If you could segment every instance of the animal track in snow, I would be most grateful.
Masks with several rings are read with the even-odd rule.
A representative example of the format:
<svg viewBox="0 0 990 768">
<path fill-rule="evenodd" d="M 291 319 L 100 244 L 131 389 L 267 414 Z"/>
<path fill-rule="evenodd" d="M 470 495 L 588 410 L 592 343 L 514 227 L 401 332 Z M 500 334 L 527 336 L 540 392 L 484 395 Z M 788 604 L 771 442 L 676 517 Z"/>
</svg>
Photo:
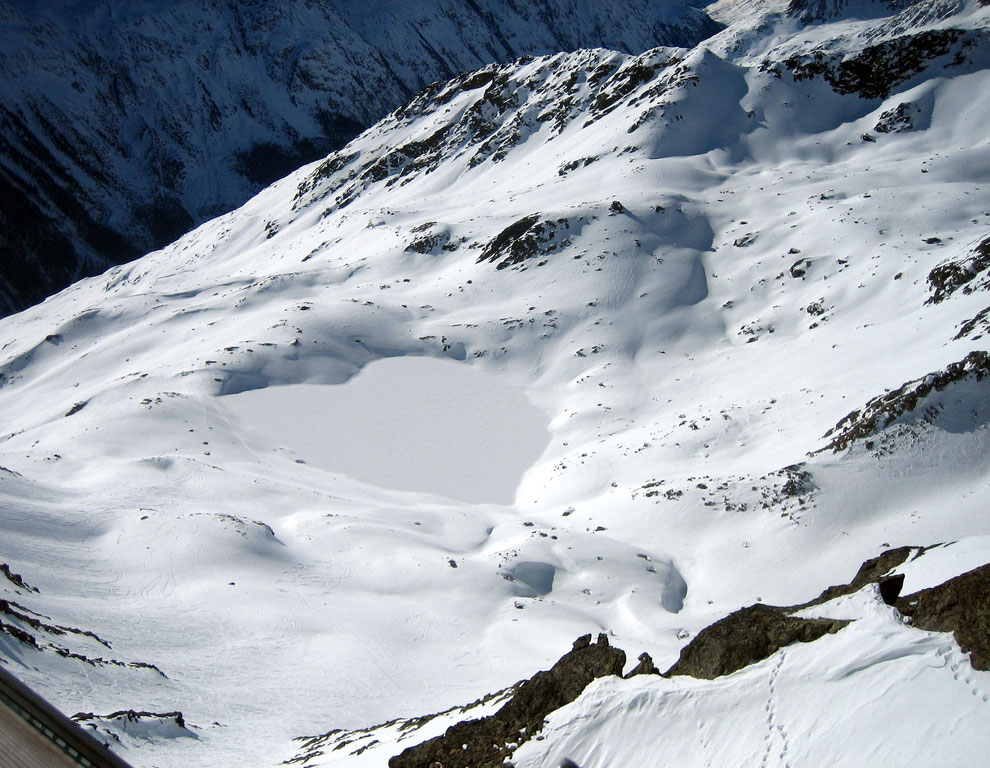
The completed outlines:
<svg viewBox="0 0 990 768">
<path fill-rule="evenodd" d="M 766 716 L 767 732 L 764 738 L 765 750 L 760 766 L 767 766 L 771 764 L 771 759 L 776 757 L 775 765 L 782 765 L 786 768 L 790 768 L 788 754 L 790 745 L 785 727 L 778 721 L 777 708 L 775 700 L 776 682 L 785 659 L 785 653 L 781 651 L 769 677 L 768 683 L 769 691 L 767 702 L 765 706 Z M 775 755 L 775 745 L 778 749 Z"/>
<path fill-rule="evenodd" d="M 984 682 L 981 675 L 974 669 L 968 656 L 952 646 L 943 646 L 936 651 L 937 655 L 944 658 L 949 669 L 952 673 L 954 680 L 961 682 L 967 686 L 973 696 L 985 703 L 990 703 L 990 688 L 980 684 Z"/>
</svg>

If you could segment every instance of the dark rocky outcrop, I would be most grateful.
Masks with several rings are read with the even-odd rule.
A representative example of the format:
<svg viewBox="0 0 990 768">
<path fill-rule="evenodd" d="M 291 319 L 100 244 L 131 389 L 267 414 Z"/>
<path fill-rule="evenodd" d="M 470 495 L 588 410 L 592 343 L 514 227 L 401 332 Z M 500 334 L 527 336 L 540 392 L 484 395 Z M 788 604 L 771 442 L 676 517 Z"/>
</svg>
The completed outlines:
<svg viewBox="0 0 990 768">
<path fill-rule="evenodd" d="M 896 597 L 893 579 L 890 586 L 884 587 L 882 577 L 892 569 L 906 561 L 912 552 L 920 552 L 919 548 L 901 547 L 889 550 L 863 563 L 856 575 L 848 584 L 829 587 L 813 600 L 796 606 L 777 606 L 758 604 L 743 608 L 704 629 L 683 649 L 677 662 L 664 675 L 686 675 L 706 680 L 729 674 L 768 657 L 780 649 L 794 642 L 811 642 L 827 634 L 833 634 L 847 625 L 848 621 L 828 619 L 805 619 L 792 616 L 797 611 L 855 592 L 870 583 L 881 582 L 881 591 Z"/>
<path fill-rule="evenodd" d="M 977 350 L 968 354 L 964 359 L 949 365 L 944 369 L 905 383 L 895 389 L 873 398 L 861 409 L 852 411 L 824 434 L 822 438 L 831 438 L 830 442 L 816 453 L 827 451 L 837 452 L 846 449 L 855 441 L 874 435 L 901 417 L 918 409 L 924 399 L 934 392 L 939 392 L 953 384 L 973 376 L 978 383 L 990 377 L 990 353 L 982 350 Z"/>
<path fill-rule="evenodd" d="M 782 66 L 790 72 L 795 81 L 807 80 L 817 77 L 823 77 L 836 93 L 847 95 L 854 94 L 867 99 L 885 99 L 897 88 L 923 72 L 938 59 L 944 59 L 947 65 L 957 65 L 966 61 L 967 49 L 973 45 L 973 39 L 960 29 L 947 28 L 905 35 L 868 46 L 852 56 L 827 53 L 820 50 L 793 56 L 780 63 L 765 62 L 761 67 L 780 77 Z"/>
<path fill-rule="evenodd" d="M 106 715 L 97 715 L 93 713 L 76 713 L 71 718 L 79 723 L 93 720 L 137 722 L 143 720 L 149 720 L 170 721 L 180 728 L 186 729 L 186 723 L 181 711 L 174 711 L 161 713 L 144 711 L 130 710 L 117 711 Z"/>
<path fill-rule="evenodd" d="M 655 665 L 651 656 L 647 653 L 643 651 L 638 658 L 638 664 L 628 673 L 624 676 L 625 680 L 638 675 L 648 674 L 653 675 L 659 675 L 660 671 Z"/>
<path fill-rule="evenodd" d="M 959 330 L 952 340 L 958 340 L 971 336 L 974 341 L 983 337 L 990 329 L 990 306 L 988 306 L 969 319 L 965 321 L 959 326 Z"/>
<path fill-rule="evenodd" d="M 896 606 L 900 612 L 911 620 L 912 626 L 923 630 L 953 633 L 956 641 L 962 650 L 970 654 L 971 664 L 977 670 L 990 671 L 990 563 L 958 576 L 939 585 L 896 600 Z"/>
<path fill-rule="evenodd" d="M 978 275 L 990 269 L 990 236 L 975 247 L 971 253 L 961 258 L 951 259 L 936 266 L 929 274 L 927 280 L 932 292 L 931 296 L 926 303 L 935 304 L 942 302 L 960 288 L 964 294 L 977 290 L 990 288 L 990 276 L 974 286 L 973 282 Z"/>
<path fill-rule="evenodd" d="M 919 109 L 910 103 L 902 102 L 896 107 L 882 112 L 873 130 L 879 133 L 895 133 L 909 131 L 914 128 L 913 115 L 918 113 Z"/>
<path fill-rule="evenodd" d="M 13 572 L 12 571 L 7 563 L 0 563 L 0 572 L 11 582 L 17 587 L 37 593 L 38 592 L 37 588 L 33 587 L 24 581 L 21 575 Z"/>
<path fill-rule="evenodd" d="M 873 583 L 883 583 L 883 577 L 893 569 L 907 561 L 912 554 L 916 557 L 925 552 L 927 548 L 904 546 L 887 550 L 877 557 L 866 560 L 859 568 L 854 578 L 847 584 L 828 587 L 815 599 L 793 609 L 795 610 L 823 603 L 844 595 L 851 594 L 858 591 L 868 584 Z"/>
<path fill-rule="evenodd" d="M 501 270 L 534 257 L 547 255 L 572 243 L 569 237 L 557 238 L 558 231 L 571 229 L 570 221 L 565 218 L 554 220 L 540 220 L 538 213 L 523 218 L 511 224 L 491 240 L 485 247 L 476 261 L 480 263 L 486 261 L 493 263 L 497 262 L 496 269 Z"/>
<path fill-rule="evenodd" d="M 787 615 L 790 609 L 760 604 L 756 604 L 737 611 L 700 632 L 692 642 L 682 650 L 678 661 L 666 672 L 665 676 L 686 675 L 703 679 L 711 679 L 734 672 L 752 663 L 766 658 L 781 648 L 795 642 L 811 642 L 825 635 L 834 633 L 847 625 L 848 621 L 797 618 Z"/>
<path fill-rule="evenodd" d="M 63 658 L 79 661 L 92 666 L 113 666 L 125 668 L 152 670 L 162 677 L 168 678 L 156 665 L 145 662 L 127 662 L 101 656 L 93 656 L 75 651 L 63 644 L 81 642 L 91 646 L 94 642 L 106 649 L 111 650 L 111 644 L 92 631 L 50 622 L 50 618 L 15 601 L 0 598 L 0 635 L 7 635 L 39 652 L 55 654 Z M 19 584 L 33 592 L 38 591 L 20 580 Z"/>
<path fill-rule="evenodd" d="M 566 654 L 548 671 L 542 671 L 517 686 L 512 698 L 493 715 L 485 718 L 465 721 L 450 727 L 443 735 L 409 748 L 389 760 L 389 768 L 428 768 L 436 762 L 446 768 L 501 768 L 517 746 L 525 742 L 541 730 L 544 720 L 550 713 L 575 700 L 593 679 L 611 675 L 621 675 L 625 662 L 625 652 L 609 646 L 607 636 L 601 633 L 596 644 L 592 644 L 590 634 L 578 639 L 570 652 Z"/>
<path fill-rule="evenodd" d="M 703 630 L 683 649 L 677 662 L 662 674 L 645 652 L 625 679 L 642 674 L 685 675 L 707 680 L 729 674 L 759 661 L 794 642 L 810 642 L 841 630 L 850 620 L 796 618 L 793 613 L 858 591 L 875 583 L 883 600 L 900 611 L 916 629 L 953 633 L 962 650 L 970 654 L 974 669 L 990 669 L 990 563 L 935 586 L 901 598 L 904 574 L 889 575 L 891 570 L 926 552 L 926 547 L 903 546 L 887 550 L 863 563 L 849 583 L 828 587 L 815 598 L 799 605 L 776 606 L 759 603 L 740 609 Z M 572 649 L 550 669 L 460 709 L 464 714 L 496 698 L 507 702 L 492 716 L 462 721 L 448 728 L 443 735 L 409 748 L 388 761 L 389 768 L 502 768 L 510 765 L 514 750 L 540 732 L 547 716 L 576 699 L 594 678 L 622 674 L 625 652 L 610 647 L 606 634 L 600 634 L 594 645 L 590 634 L 577 638 Z M 404 721 L 395 721 L 354 732 L 335 731 L 306 740 L 306 751 L 286 763 L 304 763 L 321 755 L 329 743 L 335 751 L 372 738 L 351 754 L 358 754 L 377 742 L 373 738 L 377 729 L 400 724 L 401 731 L 417 727 L 439 716 L 431 715 Z"/>
<path fill-rule="evenodd" d="M 889 605 L 895 606 L 916 628 L 929 631 L 952 632 L 961 649 L 969 654 L 974 669 L 990 671 L 990 564 L 977 568 L 931 588 L 903 597 L 898 596 L 905 580 L 902 574 L 887 576 L 890 571 L 912 558 L 923 554 L 927 548 L 905 546 L 889 550 L 863 563 L 856 575 L 848 584 L 829 587 L 813 600 L 799 605 L 783 607 L 757 604 L 739 610 L 703 630 L 682 651 L 679 659 L 664 675 L 686 675 L 706 679 L 728 674 L 767 657 L 794 641 L 809 642 L 838 631 L 850 622 L 840 620 L 795 618 L 793 613 L 858 591 L 870 583 L 877 583 L 881 597 Z"/>
</svg>

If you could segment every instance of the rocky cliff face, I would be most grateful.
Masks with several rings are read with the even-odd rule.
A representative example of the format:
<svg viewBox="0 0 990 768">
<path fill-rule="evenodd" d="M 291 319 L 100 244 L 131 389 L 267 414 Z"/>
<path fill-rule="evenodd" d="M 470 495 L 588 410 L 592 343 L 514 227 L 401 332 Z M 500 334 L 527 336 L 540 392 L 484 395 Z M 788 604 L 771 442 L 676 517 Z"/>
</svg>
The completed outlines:
<svg viewBox="0 0 990 768">
<path fill-rule="evenodd" d="M 659 45 L 691 45 L 720 29 L 704 12 L 675 2 L 607 3 L 567 0 L 520 3 L 509 0 L 445 0 L 439 3 L 379 2 L 372 9 L 351 0 L 317 3 L 293 0 L 275 5 L 254 0 L 158 3 L 141 0 L 125 5 L 65 0 L 50 3 L 8 2 L 0 10 L 0 254 L 0 315 L 18 311 L 73 281 L 166 244 L 196 224 L 235 207 L 270 182 L 340 146 L 428 84 L 492 62 L 586 47 L 604 47 L 638 53 Z"/>
</svg>

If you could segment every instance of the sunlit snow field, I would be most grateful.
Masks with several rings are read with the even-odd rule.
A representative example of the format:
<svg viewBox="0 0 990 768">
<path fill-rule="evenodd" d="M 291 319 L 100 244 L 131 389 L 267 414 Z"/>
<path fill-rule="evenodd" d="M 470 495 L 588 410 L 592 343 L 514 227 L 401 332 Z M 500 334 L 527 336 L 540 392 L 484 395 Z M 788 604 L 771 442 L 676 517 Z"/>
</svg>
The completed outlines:
<svg viewBox="0 0 990 768">
<path fill-rule="evenodd" d="M 799 42 L 788 19 L 776 27 L 754 11 L 753 20 L 668 64 L 664 50 L 634 58 L 597 50 L 533 60 L 503 73 L 497 100 L 480 85 L 430 97 L 372 129 L 327 167 L 312 164 L 163 250 L 76 285 L 36 308 L 1 321 L 0 558 L 39 592 L 0 579 L 8 597 L 56 623 L 95 633 L 46 637 L 39 651 L 0 633 L 0 652 L 26 681 L 69 711 L 184 711 L 186 731 L 123 739 L 124 756 L 141 766 L 271 766 L 298 753 L 297 737 L 425 714 L 468 702 L 548 667 L 583 633 L 607 632 L 612 644 L 669 668 L 687 641 L 734 609 L 757 602 L 792 606 L 852 577 L 861 563 L 890 547 L 951 543 L 903 568 L 918 586 L 990 559 L 990 435 L 984 383 L 948 388 L 925 402 L 927 410 L 841 452 L 822 451 L 836 422 L 871 399 L 987 348 L 987 336 L 957 334 L 987 306 L 987 291 L 960 292 L 935 305 L 926 279 L 936 264 L 968 255 L 988 234 L 990 71 L 983 59 L 912 81 L 886 99 L 837 94 L 820 77 L 801 80 L 760 68 L 761 56 L 787 57 Z M 860 765 L 871 760 L 960 765 L 990 744 L 990 686 L 949 636 L 907 628 L 874 594 L 863 592 L 833 609 L 858 623 L 711 683 L 685 678 L 600 681 L 517 754 L 519 766 L 544 768 L 565 755 L 585 768 L 655 768 L 660 750 L 678 766 Z M 536 215 L 533 259 L 484 259 L 505 231 Z M 358 756 L 345 749 L 312 758 L 307 766 L 383 766 L 397 744 L 386 741 Z M 504 159 L 470 162 L 486 139 L 464 115 L 487 119 L 507 142 Z M 873 127 L 902 101 L 914 104 L 915 129 L 881 136 Z M 861 26 L 813 32 L 841 53 Z M 409 160 L 440 134 L 452 143 L 440 154 Z M 655 94 L 639 75 L 652 67 L 669 87 Z M 121 661 L 87 664 L 54 649 Z M 588 124 L 587 111 L 598 101 L 615 106 Z M 962 723 L 945 746 L 943 722 Z M 553 107 L 563 123 L 535 119 Z"/>
</svg>

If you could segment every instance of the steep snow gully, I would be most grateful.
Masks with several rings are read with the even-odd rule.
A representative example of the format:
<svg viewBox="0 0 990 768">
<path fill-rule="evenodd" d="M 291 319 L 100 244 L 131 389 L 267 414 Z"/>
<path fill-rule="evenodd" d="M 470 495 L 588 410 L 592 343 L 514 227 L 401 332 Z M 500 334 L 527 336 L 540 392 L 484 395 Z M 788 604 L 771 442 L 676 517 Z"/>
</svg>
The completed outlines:
<svg viewBox="0 0 990 768">
<path fill-rule="evenodd" d="M 624 53 L 597 48 L 489 64 L 430 86 L 341 148 L 283 177 L 236 210 L 208 221 L 164 248 L 89 278 L 0 323 L 0 662 L 137 766 L 460 766 L 853 766 L 880 763 L 969 767 L 990 745 L 986 583 L 990 551 L 990 6 L 978 0 L 718 1 L 704 10 L 725 27 L 698 45 Z M 379 455 L 405 435 L 407 464 Z M 464 492 L 465 477 L 494 484 Z M 346 426 L 372 418 L 356 436 Z"/>
</svg>

